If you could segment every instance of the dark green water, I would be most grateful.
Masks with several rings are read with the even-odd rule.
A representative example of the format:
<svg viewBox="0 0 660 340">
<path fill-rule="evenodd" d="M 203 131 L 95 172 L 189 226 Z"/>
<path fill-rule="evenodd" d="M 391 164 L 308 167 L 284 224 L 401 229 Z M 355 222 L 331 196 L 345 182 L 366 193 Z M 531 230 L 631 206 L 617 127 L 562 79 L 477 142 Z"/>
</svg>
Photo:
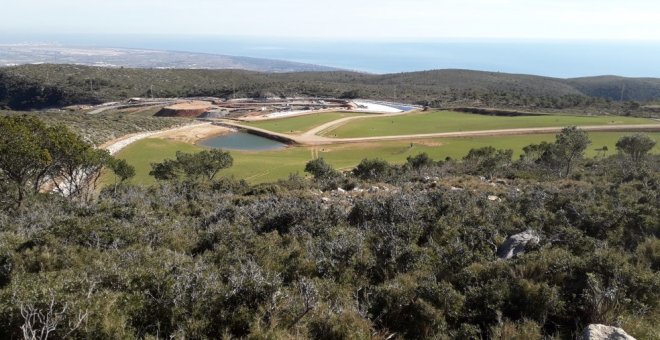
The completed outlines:
<svg viewBox="0 0 660 340">
<path fill-rule="evenodd" d="M 214 148 L 220 148 L 230 150 L 253 151 L 259 151 L 276 150 L 285 148 L 287 145 L 283 143 L 263 137 L 243 132 L 237 132 L 216 137 L 200 141 L 199 144 L 203 146 Z"/>
</svg>

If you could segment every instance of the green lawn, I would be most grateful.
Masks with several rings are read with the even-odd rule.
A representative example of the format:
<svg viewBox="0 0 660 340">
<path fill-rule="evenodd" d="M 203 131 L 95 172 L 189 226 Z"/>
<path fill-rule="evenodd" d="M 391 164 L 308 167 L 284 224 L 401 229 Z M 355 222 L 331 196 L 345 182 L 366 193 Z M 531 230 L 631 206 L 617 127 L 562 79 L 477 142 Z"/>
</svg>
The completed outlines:
<svg viewBox="0 0 660 340">
<path fill-rule="evenodd" d="M 381 158 L 394 163 L 403 163 L 408 156 L 425 152 L 435 159 L 442 159 L 446 157 L 461 158 L 471 149 L 490 145 L 497 148 L 512 148 L 516 158 L 520 155 L 522 148 L 528 144 L 554 140 L 554 134 L 457 138 L 432 139 L 408 142 L 399 141 L 323 146 L 313 148 L 307 147 L 293 147 L 283 150 L 259 152 L 247 152 L 231 151 L 235 166 L 220 173 L 224 176 L 232 176 L 247 180 L 251 183 L 271 182 L 297 172 L 303 175 L 306 162 L 312 159 L 313 152 L 324 158 L 337 168 L 352 168 L 364 158 Z M 154 183 L 154 179 L 148 175 L 151 163 L 174 157 L 176 151 L 193 152 L 202 149 L 197 146 L 161 139 L 145 139 L 132 144 L 120 152 L 118 157 L 123 158 L 136 167 L 137 174 L 132 182 L 148 184 Z M 598 132 L 589 134 L 592 143 L 589 147 L 587 155 L 594 156 L 598 147 L 607 146 L 611 153 L 615 152 L 615 144 L 619 137 L 633 133 Z M 652 152 L 660 154 L 660 133 L 649 133 L 658 143 Z M 107 174 L 103 179 L 103 183 L 110 184 L 114 179 Z"/>
<path fill-rule="evenodd" d="M 329 112 L 327 113 L 317 113 L 301 116 L 269 120 L 245 123 L 247 125 L 281 133 L 294 134 L 300 134 L 322 124 L 346 117 L 357 116 L 364 116 L 365 114 L 346 112 Z"/>
<path fill-rule="evenodd" d="M 136 169 L 136 175 L 131 181 L 137 183 L 150 184 L 155 182 L 154 178 L 148 175 L 151 169 L 150 163 L 154 163 L 161 162 L 165 159 L 174 158 L 177 151 L 188 152 L 188 153 L 197 152 L 203 150 L 201 147 L 195 145 L 163 139 L 147 138 L 131 144 L 116 155 L 117 158 L 126 159 L 129 164 L 133 165 Z M 101 183 L 106 184 L 113 184 L 115 179 L 114 176 L 105 171 L 101 179 Z"/>
<path fill-rule="evenodd" d="M 420 134 L 465 131 L 504 129 L 536 127 L 560 127 L 576 125 L 642 124 L 658 123 L 652 120 L 641 118 L 614 116 L 581 116 L 559 115 L 531 116 L 505 117 L 443 111 L 404 115 L 403 116 L 357 119 L 331 130 L 324 131 L 322 134 L 329 137 L 345 138 Z"/>
<path fill-rule="evenodd" d="M 544 141 L 554 141 L 555 134 L 539 134 L 534 135 L 497 136 L 489 137 L 451 138 L 434 139 L 404 142 L 398 141 L 361 144 L 351 144 L 332 146 L 324 151 L 320 149 L 319 155 L 327 160 L 337 168 L 350 168 L 355 166 L 364 158 L 381 158 L 394 163 L 404 163 L 407 157 L 425 152 L 433 159 L 443 159 L 447 157 L 459 159 L 466 155 L 471 148 L 477 148 L 487 146 L 504 149 L 514 149 L 514 159 L 517 159 L 522 152 L 522 148 L 527 145 Z M 631 135 L 631 133 L 598 132 L 588 134 L 592 142 L 587 151 L 587 156 L 592 157 L 598 153 L 594 149 L 607 146 L 610 154 L 616 150 L 615 145 L 617 140 L 624 135 Z M 650 136 L 660 143 L 660 133 L 649 133 Z M 660 154 L 660 145 L 656 145 L 652 152 Z"/>
</svg>

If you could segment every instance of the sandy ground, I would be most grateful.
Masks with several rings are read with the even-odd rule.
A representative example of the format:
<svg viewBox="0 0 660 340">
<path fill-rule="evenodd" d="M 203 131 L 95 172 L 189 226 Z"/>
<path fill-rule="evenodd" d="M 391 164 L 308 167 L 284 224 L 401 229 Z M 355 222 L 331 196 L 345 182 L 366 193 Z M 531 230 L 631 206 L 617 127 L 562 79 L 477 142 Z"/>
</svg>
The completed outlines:
<svg viewBox="0 0 660 340">
<path fill-rule="evenodd" d="M 164 107 L 167 109 L 178 110 L 190 110 L 203 109 L 207 109 L 213 106 L 214 105 L 210 102 L 204 101 L 196 101 L 193 100 L 189 101 L 178 102 L 175 104 Z"/>
<path fill-rule="evenodd" d="M 201 123 L 183 126 L 170 129 L 130 134 L 102 144 L 101 147 L 109 151 L 113 155 L 134 142 L 151 137 L 158 137 L 190 143 L 194 143 L 202 139 L 224 134 L 232 131 L 232 129 L 211 124 L 210 122 Z"/>
<path fill-rule="evenodd" d="M 194 144 L 200 140 L 225 134 L 232 132 L 233 130 L 226 127 L 223 127 L 209 123 L 205 124 L 195 125 L 184 128 L 168 130 L 152 136 L 177 141 Z"/>
</svg>

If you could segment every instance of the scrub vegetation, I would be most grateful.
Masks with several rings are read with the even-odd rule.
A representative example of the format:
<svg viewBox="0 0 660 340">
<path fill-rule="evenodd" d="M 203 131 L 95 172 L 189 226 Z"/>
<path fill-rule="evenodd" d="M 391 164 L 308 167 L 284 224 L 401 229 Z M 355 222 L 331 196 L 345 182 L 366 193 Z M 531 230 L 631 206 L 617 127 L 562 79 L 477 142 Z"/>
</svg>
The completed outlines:
<svg viewBox="0 0 660 340">
<path fill-rule="evenodd" d="M 228 177 L 226 166 L 240 166 L 238 152 L 182 152 L 150 164 L 158 181 L 148 187 L 121 180 L 94 196 L 62 195 L 26 189 L 21 204 L 14 204 L 18 187 L 33 188 L 40 168 L 63 169 L 69 158 L 56 156 L 56 137 L 41 139 L 31 131 L 50 131 L 34 119 L 1 118 L 13 138 L 0 137 L 0 297 L 0 338 L 124 338 L 179 338 L 460 339 L 482 338 L 573 339 L 590 323 L 617 324 L 638 339 L 657 339 L 660 314 L 660 219 L 660 157 L 651 153 L 656 142 L 645 134 L 622 136 L 606 155 L 586 159 L 586 154 L 602 143 L 578 128 L 570 127 L 545 142 L 528 142 L 519 157 L 507 146 L 481 144 L 452 159 L 440 159 L 424 153 L 411 154 L 400 165 L 367 153 L 354 169 L 339 170 L 322 156 L 304 164 L 310 179 L 295 174 L 275 182 L 254 185 Z M 511 235 L 532 234 L 535 240 L 507 249 Z M 27 166 L 26 181 L 13 180 L 18 162 Z M 80 148 L 94 153 L 90 145 L 72 137 Z M 23 148 L 15 148 L 16 138 L 23 138 Z M 77 163 L 78 169 L 89 169 L 89 163 Z M 131 172 L 122 170 L 116 175 L 122 179 Z"/>
<path fill-rule="evenodd" d="M 142 110 L 113 110 L 94 115 L 90 115 L 80 111 L 22 111 L 0 110 L 0 116 L 26 116 L 38 118 L 46 124 L 50 126 L 63 125 L 75 132 L 86 141 L 96 145 L 133 133 L 161 130 L 190 123 L 190 119 L 171 117 L 153 117 L 159 108 Z"/>
</svg>

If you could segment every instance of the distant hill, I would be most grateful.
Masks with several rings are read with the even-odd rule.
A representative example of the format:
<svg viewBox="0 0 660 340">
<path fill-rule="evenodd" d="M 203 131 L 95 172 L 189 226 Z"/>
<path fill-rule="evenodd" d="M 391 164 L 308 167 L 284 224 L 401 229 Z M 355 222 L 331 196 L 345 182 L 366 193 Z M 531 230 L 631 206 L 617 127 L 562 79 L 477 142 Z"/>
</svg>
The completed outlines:
<svg viewBox="0 0 660 340">
<path fill-rule="evenodd" d="M 377 80 L 381 83 L 400 84 L 412 84 L 461 89 L 513 91 L 553 96 L 574 95 L 581 95 L 618 101 L 652 101 L 660 99 L 660 78 L 630 78 L 614 76 L 601 76 L 565 79 L 519 74 L 514 74 L 461 70 L 435 70 L 433 71 L 417 72 L 387 75 Z"/>
<path fill-rule="evenodd" d="M 80 47 L 52 45 L 16 44 L 18 45 L 0 45 L 0 66 L 10 66 L 40 63 L 85 65 L 90 66 L 139 68 L 172 69 L 234 69 L 269 72 L 333 71 L 337 68 L 285 61 L 235 56 L 199 53 L 167 51 L 136 49 L 91 47 Z"/>
<path fill-rule="evenodd" d="M 225 97 L 305 96 L 382 99 L 441 107 L 497 107 L 539 110 L 576 108 L 584 112 L 588 110 L 618 114 L 629 114 L 629 109 L 640 106 L 617 102 L 632 100 L 643 102 L 660 100 L 660 79 L 607 77 L 564 79 L 527 75 L 461 70 L 442 70 L 380 75 L 366 74 L 346 71 L 314 72 L 265 73 L 241 70 L 144 69 L 95 67 L 72 65 L 56 65 L 44 64 L 0 68 L 0 104 L 15 109 L 25 109 L 86 103 L 90 104 L 136 97 L 177 97 L 208 96 Z"/>
<path fill-rule="evenodd" d="M 446 90 L 454 89 L 478 91 L 498 91 L 523 93 L 533 95 L 561 96 L 566 95 L 582 95 L 583 93 L 561 79 L 530 75 L 513 74 L 464 70 L 456 70 L 448 69 L 385 75 L 374 78 L 376 83 L 386 85 L 408 84 L 418 86 L 429 86 L 442 88 Z"/>
<path fill-rule="evenodd" d="M 660 79 L 656 78 L 629 78 L 614 76 L 599 76 L 592 77 L 568 79 L 564 81 L 586 95 L 595 97 L 606 98 L 617 101 L 635 100 L 638 101 L 650 101 L 660 99 Z"/>
</svg>

